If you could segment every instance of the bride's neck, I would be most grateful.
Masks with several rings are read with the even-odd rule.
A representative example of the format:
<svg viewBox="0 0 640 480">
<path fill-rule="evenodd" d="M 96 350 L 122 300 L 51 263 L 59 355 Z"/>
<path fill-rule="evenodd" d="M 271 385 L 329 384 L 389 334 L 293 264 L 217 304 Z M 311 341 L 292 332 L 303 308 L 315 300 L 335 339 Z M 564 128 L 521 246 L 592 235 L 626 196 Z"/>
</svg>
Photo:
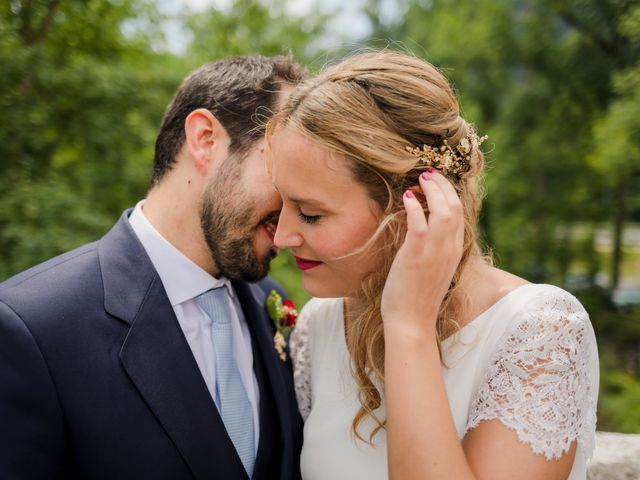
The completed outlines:
<svg viewBox="0 0 640 480">
<path fill-rule="evenodd" d="M 529 282 L 521 278 L 492 266 L 481 258 L 477 258 L 470 261 L 460 280 L 456 299 L 460 308 L 459 326 L 464 326 L 490 307 L 504 296 L 514 289 Z"/>
</svg>

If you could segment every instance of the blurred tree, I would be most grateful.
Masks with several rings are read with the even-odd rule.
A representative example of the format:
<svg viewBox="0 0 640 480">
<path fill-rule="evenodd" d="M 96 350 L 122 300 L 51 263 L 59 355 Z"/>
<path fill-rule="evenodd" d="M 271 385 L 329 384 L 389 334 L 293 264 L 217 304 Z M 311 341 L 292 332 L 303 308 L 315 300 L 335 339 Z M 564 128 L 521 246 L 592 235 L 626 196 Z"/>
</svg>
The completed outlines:
<svg viewBox="0 0 640 480">
<path fill-rule="evenodd" d="M 148 165 L 156 127 L 173 83 L 170 72 L 162 72 L 163 56 L 153 51 L 150 45 L 159 32 L 153 28 L 158 21 L 153 8 L 143 0 L 71 0 L 65 1 L 9 1 L 0 9 L 0 62 L 3 66 L 3 74 L 0 78 L 0 103 L 3 113 L 3 121 L 0 127 L 0 188 L 7 193 L 0 198 L 0 278 L 96 237 L 105 231 L 124 207 L 143 195 L 148 181 Z M 126 36 L 123 32 L 123 23 L 135 20 L 148 22 L 149 28 Z"/>
<path fill-rule="evenodd" d="M 633 201 L 632 197 L 639 198 L 640 184 L 640 120 L 638 116 L 640 109 L 640 5 L 637 5 L 621 18 L 618 27 L 621 46 L 614 50 L 621 68 L 613 77 L 613 92 L 615 97 L 594 127 L 593 153 L 590 157 L 593 167 L 604 180 L 613 193 L 612 197 L 613 223 L 613 249 L 610 282 L 611 289 L 617 288 L 619 283 L 623 249 L 623 230 L 625 222 L 628 218 L 629 203 Z M 628 56 L 630 51 L 635 51 L 638 55 Z"/>
<path fill-rule="evenodd" d="M 319 52 L 320 46 L 317 41 L 324 30 L 329 16 L 318 9 L 318 4 L 312 4 L 313 12 L 303 16 L 292 16 L 286 8 L 292 4 L 284 0 L 238 0 L 231 3 L 228 9 L 211 7 L 208 11 L 185 15 L 186 21 L 194 37 L 186 56 L 194 63 L 201 63 L 211 58 L 212 51 L 217 56 L 228 56 L 246 54 L 278 55 L 292 53 L 297 61 L 308 65 Z"/>
</svg>

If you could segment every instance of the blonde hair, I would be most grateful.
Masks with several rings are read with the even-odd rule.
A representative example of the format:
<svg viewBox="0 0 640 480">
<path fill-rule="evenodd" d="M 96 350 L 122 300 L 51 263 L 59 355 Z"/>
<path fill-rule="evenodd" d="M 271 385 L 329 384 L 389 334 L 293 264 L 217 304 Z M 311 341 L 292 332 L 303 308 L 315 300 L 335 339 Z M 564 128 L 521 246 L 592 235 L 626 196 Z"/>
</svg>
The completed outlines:
<svg viewBox="0 0 640 480">
<path fill-rule="evenodd" d="M 352 372 L 358 387 L 361 406 L 352 423 L 352 431 L 356 437 L 369 442 L 386 423 L 374 413 L 381 404 L 381 396 L 378 384 L 384 382 L 384 339 L 380 305 L 382 290 L 392 262 L 406 232 L 406 219 L 403 213 L 402 195 L 407 189 L 416 188 L 419 176 L 425 168 L 405 147 L 442 146 L 445 142 L 454 147 L 474 133 L 472 126 L 460 116 L 458 101 L 448 81 L 432 64 L 409 55 L 391 51 L 380 51 L 355 55 L 324 71 L 317 77 L 304 83 L 296 89 L 281 112 L 273 118 L 267 130 L 268 137 L 279 124 L 292 127 L 314 143 L 345 156 L 355 179 L 366 187 L 370 196 L 381 207 L 384 217 L 374 237 L 376 245 L 382 245 L 381 261 L 363 281 L 359 295 L 364 300 L 357 311 L 350 312 L 346 330 L 347 344 L 352 360 Z M 457 321 L 466 303 L 464 296 L 457 288 L 464 269 L 472 257 L 481 257 L 476 231 L 482 195 L 479 182 L 484 163 L 483 153 L 476 149 L 470 153 L 470 169 L 454 181 L 464 210 L 465 236 L 463 255 L 448 292 L 441 305 L 437 322 L 438 342 L 458 330 Z M 358 431 L 358 426 L 367 415 L 377 422 L 367 441 Z"/>
</svg>

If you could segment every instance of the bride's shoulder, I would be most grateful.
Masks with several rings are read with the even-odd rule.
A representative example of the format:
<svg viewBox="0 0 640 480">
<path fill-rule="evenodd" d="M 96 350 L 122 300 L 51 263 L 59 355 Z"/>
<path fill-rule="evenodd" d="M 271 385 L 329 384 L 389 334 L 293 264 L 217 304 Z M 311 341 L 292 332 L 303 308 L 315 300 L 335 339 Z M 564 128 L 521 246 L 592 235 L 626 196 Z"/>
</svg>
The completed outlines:
<svg viewBox="0 0 640 480">
<path fill-rule="evenodd" d="M 521 313 L 527 313 L 544 318 L 552 318 L 557 317 L 570 318 L 581 323 L 588 321 L 588 314 L 579 300 L 571 293 L 557 286 L 549 284 L 538 284 L 530 283 L 516 289 L 512 294 L 515 298 L 518 309 Z"/>
<path fill-rule="evenodd" d="M 567 291 L 554 285 L 529 283 L 520 287 L 509 293 L 501 308 L 495 312 L 501 319 L 505 331 L 498 341 L 498 348 L 507 346 L 508 351 L 523 349 L 528 351 L 552 349 L 554 345 L 559 346 L 569 343 L 576 343 L 577 348 L 587 353 L 591 351 L 595 344 L 595 336 L 588 313 L 578 299 Z"/>
<path fill-rule="evenodd" d="M 483 283 L 486 292 L 485 298 L 489 298 L 491 303 L 495 303 L 499 312 L 503 318 L 512 320 L 530 317 L 547 322 L 554 323 L 562 319 L 563 323 L 570 322 L 585 323 L 589 321 L 588 315 L 581 303 L 576 297 L 567 291 L 554 285 L 530 283 L 523 279 L 507 272 L 493 268 L 483 274 L 491 280 Z"/>
</svg>

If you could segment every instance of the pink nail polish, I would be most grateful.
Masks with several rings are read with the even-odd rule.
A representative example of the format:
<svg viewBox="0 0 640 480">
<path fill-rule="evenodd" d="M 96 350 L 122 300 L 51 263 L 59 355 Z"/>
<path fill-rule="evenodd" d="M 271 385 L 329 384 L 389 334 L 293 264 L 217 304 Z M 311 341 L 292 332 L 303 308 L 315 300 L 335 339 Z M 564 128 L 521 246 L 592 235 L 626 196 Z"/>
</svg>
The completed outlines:
<svg viewBox="0 0 640 480">
<path fill-rule="evenodd" d="M 429 167 L 427 170 L 428 173 L 435 173 L 436 171 L 436 169 L 432 167 Z"/>
<path fill-rule="evenodd" d="M 428 180 L 429 178 L 429 174 L 432 173 L 427 170 L 421 174 L 421 178 L 424 180 Z"/>
<path fill-rule="evenodd" d="M 414 194 L 410 190 L 406 190 L 404 194 L 406 198 L 415 198 Z"/>
</svg>

